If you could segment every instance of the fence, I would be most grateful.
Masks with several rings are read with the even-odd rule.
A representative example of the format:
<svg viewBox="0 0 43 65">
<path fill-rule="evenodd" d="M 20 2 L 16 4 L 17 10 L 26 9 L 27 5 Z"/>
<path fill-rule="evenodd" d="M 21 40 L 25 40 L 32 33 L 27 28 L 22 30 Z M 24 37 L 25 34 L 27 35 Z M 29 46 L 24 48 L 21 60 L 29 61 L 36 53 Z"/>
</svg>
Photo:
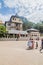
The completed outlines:
<svg viewBox="0 0 43 65">
<path fill-rule="evenodd" d="M 21 37 L 21 38 L 16 39 L 18 38 L 0 38 L 0 41 L 27 41 L 29 39 L 25 37 L 26 38 Z"/>
</svg>

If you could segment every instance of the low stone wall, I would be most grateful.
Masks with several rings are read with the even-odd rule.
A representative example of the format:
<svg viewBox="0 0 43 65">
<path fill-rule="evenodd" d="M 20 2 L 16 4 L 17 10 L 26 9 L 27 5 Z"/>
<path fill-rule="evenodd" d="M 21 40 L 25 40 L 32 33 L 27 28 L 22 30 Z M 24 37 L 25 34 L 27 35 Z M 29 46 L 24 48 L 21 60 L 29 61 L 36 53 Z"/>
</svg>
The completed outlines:
<svg viewBox="0 0 43 65">
<path fill-rule="evenodd" d="M 0 38 L 0 41 L 16 41 L 17 38 Z"/>
<path fill-rule="evenodd" d="M 0 38 L 0 41 L 27 41 L 29 39 L 27 38 L 17 38 L 19 39 L 15 38 Z"/>
<path fill-rule="evenodd" d="M 29 37 L 19 37 L 21 38 L 16 39 L 18 38 L 0 38 L 0 41 L 28 41 L 29 39 Z M 40 37 L 41 40 L 43 37 Z"/>
<path fill-rule="evenodd" d="M 17 40 L 21 41 L 28 41 L 28 38 L 30 37 L 22 37 Z"/>
</svg>

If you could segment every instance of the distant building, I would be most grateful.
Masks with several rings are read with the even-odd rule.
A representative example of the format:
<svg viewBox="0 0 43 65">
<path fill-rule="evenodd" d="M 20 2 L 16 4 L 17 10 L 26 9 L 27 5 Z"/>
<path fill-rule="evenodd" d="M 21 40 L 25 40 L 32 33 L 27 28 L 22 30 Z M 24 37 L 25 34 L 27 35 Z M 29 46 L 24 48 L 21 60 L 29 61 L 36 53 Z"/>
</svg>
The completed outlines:
<svg viewBox="0 0 43 65">
<path fill-rule="evenodd" d="M 11 16 L 10 21 L 6 21 L 6 30 L 15 30 L 13 29 L 18 30 L 23 30 L 22 26 L 23 22 L 22 21 L 19 17 L 15 16 Z"/>
<path fill-rule="evenodd" d="M 0 25 L 4 25 L 4 24 L 0 19 Z"/>
<path fill-rule="evenodd" d="M 11 16 L 10 20 L 5 22 L 6 28 L 6 32 L 7 30 L 9 35 L 13 35 L 13 38 L 15 36 L 16 37 L 23 36 L 27 36 L 28 32 L 27 34 L 27 31 L 23 31 L 23 23 L 21 19 L 17 16 Z"/>
<path fill-rule="evenodd" d="M 39 30 L 31 28 L 32 29 L 27 29 L 28 35 L 31 39 L 38 40 L 40 39 L 40 34 Z"/>
</svg>

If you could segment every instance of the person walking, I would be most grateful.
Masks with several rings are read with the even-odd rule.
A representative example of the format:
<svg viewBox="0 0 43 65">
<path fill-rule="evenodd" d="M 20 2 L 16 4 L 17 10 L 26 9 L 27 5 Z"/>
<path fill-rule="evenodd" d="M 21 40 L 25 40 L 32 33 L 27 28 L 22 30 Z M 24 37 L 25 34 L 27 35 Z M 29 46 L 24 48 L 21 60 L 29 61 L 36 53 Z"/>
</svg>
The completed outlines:
<svg viewBox="0 0 43 65">
<path fill-rule="evenodd" d="M 38 42 L 36 42 L 36 50 L 38 47 Z"/>
<path fill-rule="evenodd" d="M 34 49 L 34 41 L 32 39 L 31 43 L 32 41 L 32 49 Z"/>
<path fill-rule="evenodd" d="M 43 48 L 43 38 L 42 41 L 40 51 L 40 53 Z"/>
<path fill-rule="evenodd" d="M 27 44 L 28 48 L 26 49 L 28 50 L 32 49 L 32 43 L 30 39 Z"/>
</svg>

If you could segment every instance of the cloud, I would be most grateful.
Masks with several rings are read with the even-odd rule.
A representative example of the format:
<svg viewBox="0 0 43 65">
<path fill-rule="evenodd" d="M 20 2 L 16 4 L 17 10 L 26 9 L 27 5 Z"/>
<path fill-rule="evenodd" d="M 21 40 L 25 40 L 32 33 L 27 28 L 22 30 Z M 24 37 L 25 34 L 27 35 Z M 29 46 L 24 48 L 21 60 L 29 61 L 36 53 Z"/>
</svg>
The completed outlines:
<svg viewBox="0 0 43 65">
<path fill-rule="evenodd" d="M 6 6 L 10 8 L 13 8 L 17 5 L 18 1 L 19 0 L 3 0 L 5 5 Z"/>
<path fill-rule="evenodd" d="M 12 15 L 14 14 L 8 14 L 6 15 L 0 14 L 0 20 L 2 20 L 4 24 L 5 21 L 9 21 L 11 16 Z"/>
<path fill-rule="evenodd" d="M 43 13 L 39 11 L 38 11 L 34 13 L 29 16 L 27 16 L 27 18 L 28 20 L 36 23 L 42 21 L 43 21 Z"/>
<path fill-rule="evenodd" d="M 43 0 L 21 0 L 23 1 L 19 0 L 3 0 L 5 6 L 11 8 L 9 9 L 15 8 L 16 12 L 19 16 L 23 16 L 27 18 L 29 20 L 34 22 L 35 20 L 35 22 L 40 21 L 40 18 L 42 21 L 43 15 Z"/>
</svg>

